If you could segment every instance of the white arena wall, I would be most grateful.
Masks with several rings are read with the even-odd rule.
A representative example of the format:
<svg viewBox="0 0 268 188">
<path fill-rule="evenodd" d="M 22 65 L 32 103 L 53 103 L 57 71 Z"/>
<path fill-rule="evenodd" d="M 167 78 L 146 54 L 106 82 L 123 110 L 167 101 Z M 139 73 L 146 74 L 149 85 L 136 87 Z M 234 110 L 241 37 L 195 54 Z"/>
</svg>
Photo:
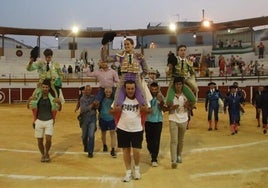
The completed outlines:
<svg viewBox="0 0 268 188">
<path fill-rule="evenodd" d="M 31 49 L 27 49 L 5 48 L 4 50 L 5 56 L 0 57 L 0 77 L 4 78 L 9 76 L 10 74 L 12 78 L 22 78 L 26 75 L 28 77 L 33 78 L 37 76 L 36 72 L 30 72 L 26 71 L 26 66 L 29 60 L 30 54 Z M 175 52 L 175 47 L 173 48 L 162 48 L 148 49 L 144 49 L 144 54 L 149 68 L 151 67 L 158 70 L 162 76 L 165 75 L 165 70 L 167 62 L 167 55 L 169 51 Z M 77 58 L 71 58 L 71 50 L 62 50 L 54 49 L 53 52 L 54 52 L 53 59 L 54 61 L 59 62 L 62 66 L 65 65 L 68 67 L 68 65 L 72 65 L 74 68 L 75 59 L 79 59 L 81 54 L 82 50 L 75 50 L 75 57 Z M 187 54 L 206 54 L 211 52 L 211 46 L 204 46 L 202 47 L 189 47 Z M 93 58 L 96 66 L 99 59 L 99 49 L 86 49 L 88 53 L 88 59 Z M 16 54 L 17 49 L 22 51 L 22 56 L 18 57 Z M 119 50 L 110 50 L 110 54 L 115 54 Z M 40 58 L 44 58 L 42 51 L 40 53 Z M 141 51 L 138 48 L 137 51 Z"/>
</svg>

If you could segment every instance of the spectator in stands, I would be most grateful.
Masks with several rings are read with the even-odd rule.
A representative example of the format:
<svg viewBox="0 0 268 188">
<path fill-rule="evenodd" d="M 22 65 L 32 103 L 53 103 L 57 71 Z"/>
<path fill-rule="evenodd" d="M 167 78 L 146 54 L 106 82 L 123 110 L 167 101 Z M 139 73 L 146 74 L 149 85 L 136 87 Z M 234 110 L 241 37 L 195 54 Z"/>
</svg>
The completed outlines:
<svg viewBox="0 0 268 188">
<path fill-rule="evenodd" d="M 265 45 L 264 47 L 263 42 L 260 42 L 258 46 L 257 45 L 259 53 L 259 54 L 258 58 L 259 56 L 259 59 L 264 58 L 264 53 Z"/>
<path fill-rule="evenodd" d="M 210 67 L 215 67 L 216 66 L 215 63 L 215 57 L 216 56 L 212 55 L 210 57 Z"/>
<path fill-rule="evenodd" d="M 245 64 L 246 64 L 242 57 L 239 57 L 238 60 L 238 62 L 240 73 L 243 73 L 243 70 L 242 69 Z"/>
<path fill-rule="evenodd" d="M 258 68 L 259 70 L 260 63 L 259 65 L 258 60 L 255 60 L 253 67 L 254 71 L 254 75 L 257 76 L 259 75 Z"/>
<path fill-rule="evenodd" d="M 231 47 L 235 47 L 233 48 L 238 47 L 238 43 L 237 40 L 233 38 L 231 43 Z"/>
<path fill-rule="evenodd" d="M 220 71 L 219 75 L 220 77 L 225 75 L 225 68 L 226 64 L 224 56 L 220 55 L 222 56 L 219 56 L 219 73 Z"/>
<path fill-rule="evenodd" d="M 239 47 L 242 48 L 242 40 L 239 40 L 238 43 Z"/>
<path fill-rule="evenodd" d="M 253 75 L 254 68 L 254 64 L 253 60 L 251 60 L 248 66 L 249 68 L 249 72 L 250 76 Z"/>
<path fill-rule="evenodd" d="M 81 72 L 85 73 L 86 72 L 90 72 L 90 69 L 88 64 L 84 64 L 83 66 L 82 64 L 81 71 Z"/>
<path fill-rule="evenodd" d="M 207 54 L 206 59 L 206 65 L 207 67 L 211 67 L 210 56 L 210 54 Z"/>
<path fill-rule="evenodd" d="M 72 74 L 73 73 L 73 69 L 71 65 L 69 65 L 67 71 L 68 69 L 68 74 Z"/>
<path fill-rule="evenodd" d="M 232 76 L 238 76 L 239 72 L 240 72 L 238 63 L 239 62 L 235 61 L 232 67 Z"/>
<path fill-rule="evenodd" d="M 224 44 L 222 40 L 220 38 L 217 43 L 217 44 L 219 48 L 223 48 Z"/>
<path fill-rule="evenodd" d="M 95 64 L 93 58 L 91 58 L 89 62 L 90 70 L 92 73 L 94 70 Z"/>
<path fill-rule="evenodd" d="M 229 58 L 227 58 L 226 61 L 226 72 L 228 76 L 231 76 L 232 74 L 232 68 Z"/>
<path fill-rule="evenodd" d="M 67 72 L 67 70 L 66 65 L 63 65 L 62 70 L 62 71 L 65 75 Z"/>
<path fill-rule="evenodd" d="M 263 63 L 261 66 L 261 67 L 258 68 L 258 75 L 264 75 L 264 70 L 265 72 L 264 65 Z"/>
<path fill-rule="evenodd" d="M 225 44 L 226 47 L 228 48 L 232 47 L 231 46 L 229 39 L 226 39 Z"/>
<path fill-rule="evenodd" d="M 84 49 L 81 53 L 81 58 L 80 58 L 83 62 L 84 65 L 88 63 L 88 54 L 86 49 Z"/>
</svg>

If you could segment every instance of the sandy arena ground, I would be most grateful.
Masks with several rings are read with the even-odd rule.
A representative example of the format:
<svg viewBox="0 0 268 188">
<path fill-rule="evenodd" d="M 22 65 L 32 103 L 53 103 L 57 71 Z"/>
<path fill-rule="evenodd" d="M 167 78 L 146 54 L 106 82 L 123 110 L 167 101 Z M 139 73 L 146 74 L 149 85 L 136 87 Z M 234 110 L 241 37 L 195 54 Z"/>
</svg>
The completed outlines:
<svg viewBox="0 0 268 188">
<path fill-rule="evenodd" d="M 242 117 L 241 126 L 237 135 L 231 137 L 228 122 L 228 114 L 220 114 L 219 131 L 207 131 L 207 114 L 204 109 L 204 103 L 198 103 L 197 110 L 195 110 L 191 121 L 190 128 L 186 133 L 183 154 L 183 163 L 178 165 L 178 169 L 171 169 L 169 149 L 169 134 L 168 123 L 166 114 L 162 133 L 160 154 L 158 167 L 151 167 L 149 155 L 146 148 L 146 141 L 143 142 L 143 148 L 141 152 L 141 162 L 140 166 L 142 175 L 142 180 L 133 180 L 128 183 L 120 182 L 125 172 L 121 150 L 117 148 L 118 154 L 118 158 L 112 158 L 109 153 L 102 152 L 102 145 L 100 137 L 100 131 L 97 129 L 96 136 L 95 152 L 93 158 L 87 158 L 86 153 L 82 152 L 82 145 L 80 137 L 81 132 L 76 119 L 77 114 L 74 113 L 75 103 L 65 103 L 62 112 L 58 113 L 51 152 L 52 161 L 49 163 L 41 163 L 39 154 L 31 123 L 32 119 L 31 111 L 26 109 L 25 104 L 15 104 L 11 105 L 5 104 L 0 104 L 0 187 L 5 188 L 57 187 L 55 188 L 90 187 L 117 188 L 124 187 L 138 187 L 171 188 L 175 187 L 186 188 L 264 188 L 268 187 L 268 135 L 264 135 L 261 128 L 257 128 L 257 124 L 255 118 L 255 108 L 250 104 L 246 104 L 245 108 L 246 112 Z M 109 133 L 107 137 L 109 143 Z"/>
</svg>

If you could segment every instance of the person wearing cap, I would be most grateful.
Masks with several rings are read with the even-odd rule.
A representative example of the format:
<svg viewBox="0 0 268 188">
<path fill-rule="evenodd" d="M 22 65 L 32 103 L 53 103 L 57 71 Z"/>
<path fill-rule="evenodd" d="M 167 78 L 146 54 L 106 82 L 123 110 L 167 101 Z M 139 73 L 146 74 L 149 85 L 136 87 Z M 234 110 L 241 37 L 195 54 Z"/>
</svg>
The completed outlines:
<svg viewBox="0 0 268 188">
<path fill-rule="evenodd" d="M 175 77 L 184 77 L 185 79 L 185 83 L 183 87 L 183 92 L 184 94 L 187 98 L 190 103 L 194 106 L 196 102 L 196 98 L 194 92 L 195 94 L 198 90 L 197 84 L 195 80 L 195 72 L 192 66 L 192 62 L 189 61 L 186 57 L 186 52 L 187 48 L 186 45 L 179 45 L 177 48 L 177 52 L 178 58 L 177 56 L 177 61 L 173 62 L 175 61 L 168 62 L 167 72 L 166 72 L 168 76 L 171 76 L 171 79 L 167 93 L 166 102 L 168 104 L 172 102 L 175 92 L 175 90 L 173 86 L 173 81 Z"/>
<path fill-rule="evenodd" d="M 210 82 L 209 84 L 208 82 L 209 89 L 206 93 L 205 108 L 205 109 L 208 113 L 208 120 L 209 126 L 208 131 L 211 131 L 212 129 L 212 116 L 214 112 L 214 130 L 218 130 L 218 126 L 217 125 L 219 118 L 218 119 L 219 107 L 219 99 L 221 99 L 223 98 L 219 90 L 217 89 L 216 88 L 216 83 L 214 82 Z"/>
<path fill-rule="evenodd" d="M 236 88 L 238 95 L 239 95 L 244 98 L 242 99 L 243 101 L 243 106 L 245 104 L 246 98 L 246 93 L 244 89 L 240 88 L 238 82 L 233 82 L 233 84 Z"/>
<path fill-rule="evenodd" d="M 244 109 L 243 106 L 245 105 L 246 99 L 246 93 L 244 89 L 240 88 L 238 82 L 233 82 L 233 86 L 235 86 L 237 94 L 241 97 L 242 104 L 240 108 L 240 113 L 242 114 L 244 113 Z M 238 125 L 240 126 L 240 121 L 239 119 Z M 226 94 L 228 95 L 231 93 L 229 92 Z"/>
<path fill-rule="evenodd" d="M 226 113 L 228 106 L 229 122 L 231 131 L 231 135 L 234 135 L 238 133 L 238 127 L 240 120 L 240 112 L 241 106 L 243 102 L 243 97 L 237 93 L 237 86 L 233 85 L 232 84 L 229 88 L 230 90 L 229 95 L 226 95 L 224 102 L 224 113 Z"/>
<path fill-rule="evenodd" d="M 175 94 L 172 101 L 167 107 L 169 111 L 169 115 L 168 117 L 169 121 L 170 135 L 170 144 L 171 162 L 171 166 L 173 169 L 177 168 L 177 163 L 182 163 L 182 152 L 184 140 L 184 135 L 185 135 L 188 118 L 188 111 L 192 108 L 191 104 L 187 99 L 183 92 L 184 78 L 182 77 L 175 77 L 173 81 L 173 86 L 175 90 Z"/>
<path fill-rule="evenodd" d="M 261 96 L 260 97 L 260 107 L 262 111 L 262 116 L 263 130 L 263 134 L 266 134 L 267 132 L 268 127 L 267 127 L 268 111 L 268 86 L 265 86 Z"/>
<path fill-rule="evenodd" d="M 32 96 L 29 100 L 34 100 L 32 104 L 32 106 L 35 102 L 35 107 L 32 107 L 34 113 L 34 117 L 35 121 L 34 122 L 35 136 L 37 139 L 38 147 L 41 154 L 41 162 L 50 162 L 50 158 L 49 153 L 52 143 L 52 137 L 54 130 L 54 125 L 57 112 L 57 111 L 61 110 L 61 103 L 59 99 L 60 98 L 55 98 L 51 95 L 50 91 L 51 87 L 50 88 L 51 81 L 48 79 L 44 79 L 42 83 L 41 90 L 41 91 L 37 97 L 37 98 Z M 45 138 L 45 144 L 43 143 L 44 141 L 44 136 Z"/>
</svg>

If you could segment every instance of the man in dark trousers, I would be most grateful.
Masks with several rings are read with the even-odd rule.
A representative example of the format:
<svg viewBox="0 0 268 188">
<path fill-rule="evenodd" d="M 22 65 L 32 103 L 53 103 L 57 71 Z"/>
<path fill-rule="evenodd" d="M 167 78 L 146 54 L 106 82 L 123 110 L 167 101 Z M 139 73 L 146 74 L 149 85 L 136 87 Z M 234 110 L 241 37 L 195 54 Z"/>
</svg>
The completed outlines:
<svg viewBox="0 0 268 188">
<path fill-rule="evenodd" d="M 257 127 L 260 127 L 260 123 L 261 107 L 261 103 L 260 99 L 263 91 L 264 89 L 264 87 L 262 86 L 258 86 L 257 92 L 256 90 L 253 94 L 252 101 L 252 103 L 256 110 L 256 114 L 257 124 L 258 122 Z"/>
<path fill-rule="evenodd" d="M 211 82 L 207 85 L 210 87 L 206 94 L 205 109 L 207 112 L 208 110 L 208 118 L 209 126 L 208 131 L 211 131 L 212 129 L 212 116 L 214 111 L 214 129 L 217 130 L 218 130 L 217 124 L 219 119 L 218 117 L 219 109 L 219 99 L 222 99 L 222 96 L 219 90 L 217 89 L 216 88 L 216 84 L 215 82 Z"/>
<path fill-rule="evenodd" d="M 267 127 L 268 111 L 268 86 L 265 86 L 261 96 L 260 98 L 260 102 L 261 106 L 260 106 L 262 110 L 262 116 L 263 130 L 263 134 L 266 134 L 267 133 L 267 129 L 268 127 Z"/>
</svg>

